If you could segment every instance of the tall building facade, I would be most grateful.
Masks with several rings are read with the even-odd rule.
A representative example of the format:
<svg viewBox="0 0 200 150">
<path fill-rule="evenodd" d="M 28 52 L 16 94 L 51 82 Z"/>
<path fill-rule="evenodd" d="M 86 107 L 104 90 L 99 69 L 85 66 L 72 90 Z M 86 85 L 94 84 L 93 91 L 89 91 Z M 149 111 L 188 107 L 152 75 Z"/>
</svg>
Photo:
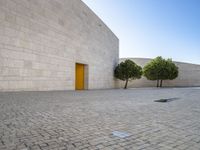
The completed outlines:
<svg viewBox="0 0 200 150">
<path fill-rule="evenodd" d="M 115 81 L 113 75 L 114 66 L 118 63 L 119 55 L 119 40 L 113 33 L 81 0 L 0 0 L 0 91 L 23 91 L 64 90 L 73 90 L 115 88 Z"/>
</svg>

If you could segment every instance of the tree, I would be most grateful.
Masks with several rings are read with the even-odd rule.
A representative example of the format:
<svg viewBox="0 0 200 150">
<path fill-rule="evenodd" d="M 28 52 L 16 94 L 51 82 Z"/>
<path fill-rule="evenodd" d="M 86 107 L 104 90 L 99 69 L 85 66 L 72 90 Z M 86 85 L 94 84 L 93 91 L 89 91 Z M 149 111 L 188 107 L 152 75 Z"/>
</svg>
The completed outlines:
<svg viewBox="0 0 200 150">
<path fill-rule="evenodd" d="M 164 59 L 160 56 L 154 59 L 146 65 L 145 66 L 143 69 L 143 75 L 149 80 L 157 80 L 157 87 L 162 87 L 163 81 L 164 80 L 172 80 L 178 77 L 178 67 L 173 63 L 171 59 Z"/>
<path fill-rule="evenodd" d="M 119 63 L 115 69 L 114 73 L 115 77 L 123 81 L 125 81 L 125 84 L 124 89 L 127 89 L 128 81 L 138 79 L 140 79 L 142 75 L 142 67 L 139 66 L 134 62 L 130 60 L 124 60 L 126 61 L 120 63 L 120 65 Z"/>
</svg>

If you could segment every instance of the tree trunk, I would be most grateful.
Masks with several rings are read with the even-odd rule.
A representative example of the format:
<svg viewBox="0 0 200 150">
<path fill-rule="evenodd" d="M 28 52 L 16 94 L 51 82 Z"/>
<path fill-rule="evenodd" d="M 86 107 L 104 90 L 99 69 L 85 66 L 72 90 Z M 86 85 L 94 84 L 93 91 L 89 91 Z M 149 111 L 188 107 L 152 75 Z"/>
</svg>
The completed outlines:
<svg viewBox="0 0 200 150">
<path fill-rule="evenodd" d="M 160 87 L 162 87 L 163 80 L 161 80 L 160 83 Z"/>
<path fill-rule="evenodd" d="M 124 89 L 127 89 L 128 81 L 127 79 L 125 83 Z"/>
<path fill-rule="evenodd" d="M 157 87 L 159 87 L 159 80 L 157 80 Z"/>
</svg>

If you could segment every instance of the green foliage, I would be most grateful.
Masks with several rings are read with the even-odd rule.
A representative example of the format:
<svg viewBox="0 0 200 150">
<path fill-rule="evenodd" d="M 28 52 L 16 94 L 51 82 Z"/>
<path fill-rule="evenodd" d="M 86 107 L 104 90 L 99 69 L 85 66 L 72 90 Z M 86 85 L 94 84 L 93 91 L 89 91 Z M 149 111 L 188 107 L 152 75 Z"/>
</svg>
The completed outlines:
<svg viewBox="0 0 200 150">
<path fill-rule="evenodd" d="M 164 59 L 160 56 L 154 59 L 146 65 L 143 69 L 143 75 L 149 80 L 157 80 L 157 88 L 159 85 L 159 81 L 160 83 L 160 87 L 162 87 L 162 81 L 165 80 L 172 80 L 178 77 L 178 67 L 173 63 L 171 59 Z"/>
<path fill-rule="evenodd" d="M 142 75 L 142 68 L 132 61 L 130 60 L 124 60 L 126 61 L 122 62 L 119 64 L 118 65 L 115 69 L 114 73 L 115 77 L 123 81 L 126 81 L 124 88 L 125 90 L 127 87 L 128 81 L 131 80 L 140 79 Z"/>
</svg>

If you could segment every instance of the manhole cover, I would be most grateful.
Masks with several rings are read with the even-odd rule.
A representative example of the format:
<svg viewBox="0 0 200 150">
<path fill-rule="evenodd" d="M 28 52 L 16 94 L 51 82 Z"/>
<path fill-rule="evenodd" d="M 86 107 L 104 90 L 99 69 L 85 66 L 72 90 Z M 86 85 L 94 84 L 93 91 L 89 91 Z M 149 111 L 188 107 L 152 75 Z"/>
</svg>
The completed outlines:
<svg viewBox="0 0 200 150">
<path fill-rule="evenodd" d="M 117 137 L 124 138 L 129 137 L 131 135 L 125 132 L 115 131 L 111 133 L 113 134 L 113 135 Z"/>
<path fill-rule="evenodd" d="M 156 102 L 160 102 L 164 103 L 169 102 L 180 99 L 178 98 L 168 98 L 164 99 L 161 99 L 153 101 Z"/>
</svg>

